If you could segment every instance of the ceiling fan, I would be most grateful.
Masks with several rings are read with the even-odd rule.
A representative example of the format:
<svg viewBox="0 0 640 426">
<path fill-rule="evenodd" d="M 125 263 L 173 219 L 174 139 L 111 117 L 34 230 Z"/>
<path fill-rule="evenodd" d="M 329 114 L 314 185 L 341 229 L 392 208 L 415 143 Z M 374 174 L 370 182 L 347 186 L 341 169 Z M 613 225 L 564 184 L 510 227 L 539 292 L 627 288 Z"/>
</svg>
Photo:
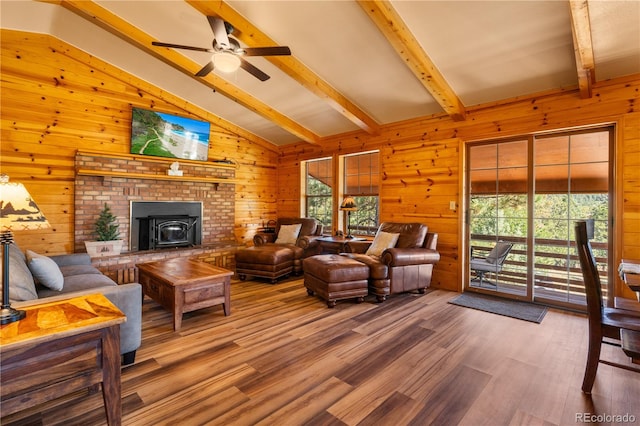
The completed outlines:
<svg viewBox="0 0 640 426">
<path fill-rule="evenodd" d="M 212 44 L 212 48 L 204 48 L 159 42 L 153 41 L 152 45 L 157 46 L 213 53 L 211 60 L 200 70 L 195 75 L 199 77 L 204 77 L 215 69 L 225 72 L 231 72 L 236 71 L 240 67 L 262 81 L 268 80 L 271 77 L 244 59 L 243 56 L 284 56 L 291 55 L 290 47 L 284 46 L 242 48 L 237 40 L 229 36 L 234 30 L 233 26 L 227 22 L 217 17 L 207 16 L 207 19 L 212 29 L 214 36 Z"/>
</svg>

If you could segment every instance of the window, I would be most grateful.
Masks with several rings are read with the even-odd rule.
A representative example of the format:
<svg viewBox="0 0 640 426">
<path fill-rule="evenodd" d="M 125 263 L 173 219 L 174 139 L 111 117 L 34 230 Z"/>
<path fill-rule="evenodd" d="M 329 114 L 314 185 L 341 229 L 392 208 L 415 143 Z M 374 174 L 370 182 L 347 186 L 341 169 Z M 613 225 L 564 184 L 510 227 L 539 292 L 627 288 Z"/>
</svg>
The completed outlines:
<svg viewBox="0 0 640 426">
<path fill-rule="evenodd" d="M 357 154 L 344 156 L 343 197 L 354 197 L 358 210 L 351 213 L 350 225 L 351 233 L 361 235 L 374 235 L 378 227 L 379 213 L 379 153 L 377 151 L 367 153 Z"/>
<path fill-rule="evenodd" d="M 305 191 L 305 213 L 307 217 L 313 217 L 322 223 L 324 229 L 332 229 L 332 220 L 333 204 L 332 199 L 333 193 L 332 189 L 333 185 L 332 158 L 324 158 L 305 162 L 305 174 L 306 178 Z"/>
</svg>

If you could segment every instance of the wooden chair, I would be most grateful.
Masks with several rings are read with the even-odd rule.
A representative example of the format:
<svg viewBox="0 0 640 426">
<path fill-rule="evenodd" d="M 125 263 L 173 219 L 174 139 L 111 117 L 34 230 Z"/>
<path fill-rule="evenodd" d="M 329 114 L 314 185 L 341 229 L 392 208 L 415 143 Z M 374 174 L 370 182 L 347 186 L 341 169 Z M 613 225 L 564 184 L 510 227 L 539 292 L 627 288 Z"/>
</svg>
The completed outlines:
<svg viewBox="0 0 640 426">
<path fill-rule="evenodd" d="M 588 355 L 582 387 L 584 393 L 590 394 L 594 383 L 599 363 L 605 364 L 632 371 L 640 372 L 640 368 L 635 368 L 631 366 L 600 359 L 602 343 L 612 344 L 619 347 L 621 328 L 640 332 L 640 313 L 632 311 L 613 308 L 603 307 L 601 284 L 595 261 L 587 235 L 587 226 L 585 221 L 578 221 L 575 225 L 575 234 L 578 253 L 582 271 L 585 288 L 589 326 L 589 332 Z M 604 339 L 606 338 L 616 341 L 614 343 Z"/>
</svg>

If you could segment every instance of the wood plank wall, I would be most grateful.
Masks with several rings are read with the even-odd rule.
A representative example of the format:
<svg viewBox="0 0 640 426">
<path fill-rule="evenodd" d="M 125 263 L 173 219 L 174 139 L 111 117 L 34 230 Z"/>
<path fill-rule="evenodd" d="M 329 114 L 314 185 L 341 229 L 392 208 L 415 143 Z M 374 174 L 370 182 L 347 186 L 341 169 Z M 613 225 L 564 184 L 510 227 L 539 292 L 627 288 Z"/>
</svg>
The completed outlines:
<svg viewBox="0 0 640 426">
<path fill-rule="evenodd" d="M 236 192 L 235 233 L 238 242 L 250 241 L 261 220 L 276 218 L 277 149 L 274 145 L 247 139 L 217 125 L 218 118 L 196 107 L 50 36 L 2 29 L 1 34 L 1 69 L 1 156 L 0 171 L 9 175 L 11 180 L 24 183 L 53 227 L 43 232 L 28 231 L 16 233 L 15 238 L 20 246 L 44 253 L 55 254 L 74 252 L 74 156 L 77 149 L 95 150 L 107 153 L 129 153 L 131 109 L 134 106 L 203 119 L 212 123 L 209 159 L 230 159 L 238 163 Z"/>
<path fill-rule="evenodd" d="M 443 258 L 434 270 L 433 286 L 461 291 L 465 250 L 462 246 L 464 223 L 463 188 L 464 154 L 466 144 L 488 139 L 498 139 L 520 135 L 614 122 L 617 126 L 616 194 L 621 194 L 614 212 L 617 238 L 614 255 L 616 262 L 623 257 L 640 259 L 640 116 L 637 105 L 640 97 L 640 74 L 629 77 L 595 84 L 591 99 L 580 99 L 578 89 L 546 93 L 468 108 L 466 121 L 455 122 L 443 115 L 412 120 L 383 126 L 379 135 L 372 136 L 360 131 L 325 139 L 319 146 L 298 144 L 281 147 L 278 167 L 285 174 L 279 178 L 278 199 L 278 210 L 290 212 L 299 211 L 299 199 L 300 161 L 375 149 L 381 150 L 381 221 L 424 222 L 433 231 L 439 233 L 439 250 Z M 618 279 L 615 293 L 634 296 Z M 457 210 L 449 211 L 449 203 L 456 199 Z"/>
<path fill-rule="evenodd" d="M 434 273 L 433 286 L 454 290 L 461 290 L 463 257 L 462 239 L 463 157 L 465 144 L 480 140 L 605 123 L 617 123 L 617 169 L 616 192 L 620 195 L 616 209 L 617 239 L 614 257 L 640 258 L 640 115 L 636 107 L 640 93 L 640 75 L 596 84 L 591 99 L 581 99 L 577 90 L 560 91 L 469 108 L 465 122 L 454 122 L 444 115 L 405 121 L 384 126 L 378 136 L 355 132 L 325 139 L 320 145 L 294 144 L 278 148 L 217 125 L 218 118 L 49 36 L 2 30 L 1 134 L 2 138 L 0 169 L 14 180 L 24 182 L 51 222 L 53 227 L 44 233 L 24 232 L 15 236 L 19 244 L 48 253 L 69 253 L 73 246 L 73 160 L 76 149 L 90 149 L 124 154 L 129 151 L 130 106 L 138 106 L 212 121 L 210 159 L 229 158 L 241 165 L 237 172 L 235 233 L 239 242 L 248 242 L 261 222 L 281 216 L 294 216 L 300 213 L 300 162 L 308 159 L 377 149 L 381 150 L 381 221 L 423 222 L 440 235 L 439 248 L 443 256 Z M 456 200 L 457 210 L 450 211 L 448 203 Z M 625 288 L 618 282 L 617 294 L 626 293 Z"/>
</svg>

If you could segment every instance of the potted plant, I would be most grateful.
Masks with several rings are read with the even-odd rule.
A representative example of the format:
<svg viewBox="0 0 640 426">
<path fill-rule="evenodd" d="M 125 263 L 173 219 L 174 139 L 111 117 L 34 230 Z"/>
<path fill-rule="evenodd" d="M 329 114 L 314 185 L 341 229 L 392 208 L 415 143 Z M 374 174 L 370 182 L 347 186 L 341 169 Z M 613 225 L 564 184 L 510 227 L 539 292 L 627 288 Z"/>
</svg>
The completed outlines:
<svg viewBox="0 0 640 426">
<path fill-rule="evenodd" d="M 116 217 L 106 202 L 95 223 L 95 233 L 97 236 L 97 241 L 85 241 L 85 246 L 88 254 L 92 257 L 112 256 L 120 254 L 124 240 L 119 239 L 119 224 Z"/>
</svg>

